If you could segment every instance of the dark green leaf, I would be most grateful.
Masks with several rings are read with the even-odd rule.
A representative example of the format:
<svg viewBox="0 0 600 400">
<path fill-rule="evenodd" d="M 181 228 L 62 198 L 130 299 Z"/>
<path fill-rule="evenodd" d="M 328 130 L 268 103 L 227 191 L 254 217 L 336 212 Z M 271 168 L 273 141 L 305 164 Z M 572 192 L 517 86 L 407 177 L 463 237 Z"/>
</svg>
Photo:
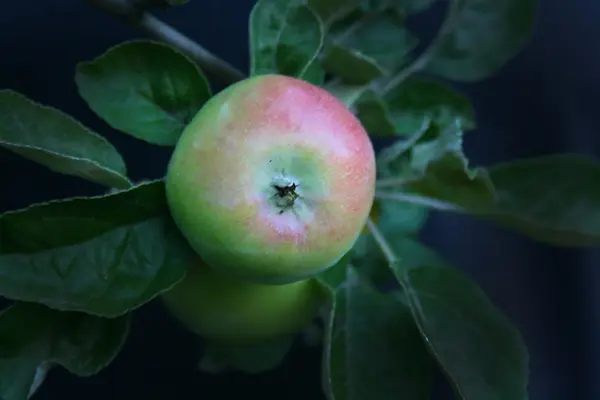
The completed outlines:
<svg viewBox="0 0 600 400">
<path fill-rule="evenodd" d="M 432 128 L 420 142 L 411 147 L 410 152 L 403 153 L 397 158 L 381 168 L 387 168 L 386 177 L 396 174 L 394 178 L 379 182 L 377 196 L 382 199 L 406 199 L 406 194 L 421 196 L 413 202 L 441 209 L 457 211 L 462 210 L 469 210 L 473 211 L 488 207 L 495 201 L 495 191 L 486 171 L 482 169 L 471 169 L 462 149 L 462 132 L 458 122 L 440 131 L 436 127 Z M 402 193 L 390 194 L 386 188 L 397 186 Z"/>
<path fill-rule="evenodd" d="M 75 78 L 80 94 L 94 112 L 114 128 L 140 139 L 156 145 L 170 146 L 175 144 L 183 130 L 211 95 L 209 85 L 204 75 L 197 65 L 180 52 L 164 44 L 148 41 L 136 41 L 121 43 L 94 60 L 78 64 Z"/>
<path fill-rule="evenodd" d="M 321 22 L 311 9 L 297 1 L 290 2 L 281 0 L 259 0 L 255 5 L 250 15 L 251 75 L 278 73 L 307 80 L 321 85 L 323 76 L 319 66 L 314 66 L 316 57 L 321 49 L 323 38 L 323 30 Z"/>
<path fill-rule="evenodd" d="M 488 169 L 490 178 L 494 185 L 498 198 L 496 205 L 490 209 L 483 211 L 483 215 L 539 240 L 555 245 L 570 246 L 600 246 L 600 161 L 588 157 L 570 154 L 545 156 L 502 163 Z"/>
<path fill-rule="evenodd" d="M 326 27 L 328 27 L 333 23 L 342 19 L 358 8 L 358 3 L 362 0 L 329 0 L 325 1 L 321 0 L 307 0 L 308 5 L 321 20 Z"/>
<path fill-rule="evenodd" d="M 254 374 L 266 372 L 275 369 L 281 364 L 291 348 L 295 337 L 285 337 L 279 339 L 255 344 L 237 345 L 208 342 L 206 346 L 204 355 L 200 363 L 200 369 L 205 372 L 218 373 L 229 371 L 240 371 Z"/>
<path fill-rule="evenodd" d="M 323 84 L 324 73 L 315 59 L 321 49 L 323 42 L 323 32 L 321 23 L 318 18 L 308 6 L 297 6 L 289 9 L 282 29 L 280 32 L 275 50 L 275 58 L 276 70 L 281 74 L 308 80 L 317 85 Z"/>
<path fill-rule="evenodd" d="M 487 78 L 496 73 L 522 49 L 532 33 L 537 7 L 537 0 L 453 0 L 446 22 L 441 31 L 439 46 L 436 50 L 426 69 L 430 72 L 446 78 L 458 81 L 475 81 Z"/>
<path fill-rule="evenodd" d="M 124 161 L 119 153 L 106 139 L 90 130 L 70 116 L 56 109 L 39 104 L 12 90 L 0 90 L 0 146 L 46 167 L 56 172 L 79 177 L 104 185 L 122 189 L 130 186 Z"/>
<path fill-rule="evenodd" d="M 352 267 L 346 267 L 347 276 L 345 282 L 335 292 L 335 301 L 332 315 L 333 321 L 329 331 L 324 350 L 329 364 L 324 366 L 325 378 L 325 390 L 329 397 L 338 400 L 371 398 L 375 392 L 377 399 L 423 399 L 428 397 L 430 382 L 430 358 L 415 326 L 409 309 L 396 293 L 380 293 L 362 281 Z"/>
<path fill-rule="evenodd" d="M 482 290 L 466 275 L 452 268 L 436 266 L 427 266 L 413 269 L 403 268 L 396 270 L 397 278 L 401 283 L 407 296 L 412 312 L 422 334 L 428 345 L 431 354 L 435 357 L 461 398 L 467 400 L 511 400 L 524 398 L 527 392 L 529 359 L 526 347 L 518 331 L 505 316 L 490 301 Z"/>
<path fill-rule="evenodd" d="M 396 13 L 387 10 L 373 13 L 354 14 L 335 25 L 331 31 L 331 38 L 326 45 L 323 62 L 325 70 L 339 77 L 346 83 L 363 84 L 370 82 L 379 77 L 393 73 L 404 64 L 408 55 L 417 45 L 417 39 L 406 29 L 403 19 Z"/>
<path fill-rule="evenodd" d="M 463 130 L 470 130 L 475 128 L 476 122 L 474 108 L 467 97 L 436 81 L 419 78 L 409 78 L 391 90 L 384 96 L 396 134 L 408 135 L 420 129 L 425 119 L 429 119 L 431 123 L 445 128 L 458 120 Z"/>
<path fill-rule="evenodd" d="M 395 135 L 396 129 L 392 122 L 392 118 L 388 106 L 378 94 L 372 90 L 366 90 L 356 103 L 356 114 L 362 124 L 369 133 L 370 134 L 376 137 L 383 137 Z"/>
<path fill-rule="evenodd" d="M 352 85 L 344 83 L 340 79 L 336 79 L 327 83 L 324 87 L 325 89 L 335 96 L 341 101 L 349 108 L 351 109 L 355 108 L 356 103 L 363 93 L 369 89 L 369 85 Z"/>
<path fill-rule="evenodd" d="M 393 179 L 381 182 L 377 196 L 382 199 L 406 201 L 444 210 L 464 212 L 499 223 L 540 241 L 559 246 L 600 246 L 600 192 L 598 184 L 600 180 L 600 162 L 587 157 L 569 154 L 545 156 L 503 163 L 485 170 L 465 171 L 464 160 L 455 152 L 449 152 L 429 163 L 422 178 L 413 180 L 399 177 L 397 189 L 390 189 L 396 184 Z M 425 154 L 421 158 L 431 157 L 432 149 L 422 149 Z"/>
<path fill-rule="evenodd" d="M 97 197 L 75 198 L 34 205 L 27 208 L 0 215 L 0 295 L 11 299 L 42 303 L 54 309 L 85 312 L 114 318 L 147 302 L 182 279 L 186 270 L 191 251 L 170 218 L 162 180 L 136 185 L 131 189 Z"/>
<path fill-rule="evenodd" d="M 401 9 L 408 13 L 415 13 L 422 12 L 430 8 L 437 0 L 390 0 L 395 4 Z"/>
<path fill-rule="evenodd" d="M 28 303 L 16 303 L 0 313 L 0 397 L 4 400 L 27 400 L 39 367 L 47 368 L 48 363 L 61 365 L 73 374 L 82 377 L 94 375 L 110 364 L 119 352 L 127 337 L 129 330 L 129 314 L 113 319 L 107 319 L 81 313 L 56 311 L 38 304 Z"/>
<path fill-rule="evenodd" d="M 400 260 L 400 268 L 407 269 L 416 268 L 424 266 L 449 266 L 446 260 L 435 251 L 421 243 L 417 240 L 401 230 L 390 224 L 384 224 L 380 222 L 377 226 L 391 247 L 395 254 Z M 395 279 L 389 267 L 388 262 L 381 251 L 378 245 L 371 234 L 366 234 L 362 236 L 353 250 L 351 259 L 352 263 L 364 276 L 368 276 L 371 281 L 378 286 L 388 288 L 394 286 Z M 404 207 L 396 204 L 397 209 Z"/>
</svg>

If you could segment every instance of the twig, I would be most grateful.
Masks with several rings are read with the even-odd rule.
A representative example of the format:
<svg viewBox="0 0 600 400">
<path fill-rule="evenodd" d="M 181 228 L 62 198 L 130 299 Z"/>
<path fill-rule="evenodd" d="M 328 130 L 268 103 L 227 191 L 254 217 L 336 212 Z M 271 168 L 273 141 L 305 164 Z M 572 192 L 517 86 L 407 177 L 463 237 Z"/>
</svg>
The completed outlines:
<svg viewBox="0 0 600 400">
<path fill-rule="evenodd" d="M 234 67 L 230 64 L 216 56 L 191 39 L 169 25 L 147 12 L 139 12 L 132 3 L 127 0 L 82 0 L 100 10 L 117 17 L 128 24 L 141 30 L 159 40 L 165 42 L 188 56 L 193 60 L 208 74 L 212 75 L 222 83 L 229 84 L 245 79 L 245 74 Z"/>
</svg>

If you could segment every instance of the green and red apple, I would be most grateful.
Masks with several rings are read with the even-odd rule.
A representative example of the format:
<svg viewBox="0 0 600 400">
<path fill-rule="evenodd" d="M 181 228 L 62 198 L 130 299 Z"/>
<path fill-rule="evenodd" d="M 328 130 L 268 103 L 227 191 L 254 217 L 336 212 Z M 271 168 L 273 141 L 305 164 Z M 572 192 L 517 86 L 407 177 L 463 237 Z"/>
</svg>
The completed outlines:
<svg viewBox="0 0 600 400">
<path fill-rule="evenodd" d="M 248 344 L 262 342 L 298 333 L 310 324 L 326 300 L 322 287 L 314 278 L 282 285 L 265 285 L 233 279 L 223 275 L 218 268 L 211 268 L 200 260 L 189 268 L 185 278 L 161 296 L 168 311 L 191 331 L 206 339 L 228 344 Z"/>
<path fill-rule="evenodd" d="M 172 216 L 185 237 L 206 263 L 233 277 L 266 284 L 283 284 L 301 280 L 319 273 L 336 264 L 352 247 L 364 226 L 373 202 L 376 173 L 374 149 L 365 129 L 349 109 L 337 98 L 322 88 L 292 77 L 277 75 L 263 75 L 249 78 L 228 87 L 209 100 L 184 130 L 172 154 L 166 178 L 166 193 Z"/>
</svg>

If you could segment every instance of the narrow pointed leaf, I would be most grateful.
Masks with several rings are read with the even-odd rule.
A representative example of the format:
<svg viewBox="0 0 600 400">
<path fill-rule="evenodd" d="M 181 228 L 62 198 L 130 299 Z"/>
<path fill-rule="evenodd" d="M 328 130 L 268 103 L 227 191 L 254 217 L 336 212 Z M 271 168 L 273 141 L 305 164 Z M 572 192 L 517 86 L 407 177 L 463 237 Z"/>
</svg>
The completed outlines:
<svg viewBox="0 0 600 400">
<path fill-rule="evenodd" d="M 75 79 L 80 94 L 94 112 L 114 128 L 137 138 L 156 145 L 171 146 L 175 144 L 183 130 L 211 95 L 209 84 L 197 64 L 178 51 L 167 45 L 156 42 L 136 40 L 123 43 L 113 47 L 96 59 L 78 64 Z"/>
<path fill-rule="evenodd" d="M 187 268 L 191 251 L 170 218 L 162 181 L 153 181 L 104 196 L 75 198 L 33 205 L 25 209 L 9 212 L 0 216 L 0 295 L 10 299 L 42 303 L 54 309 L 85 312 L 101 316 L 114 317 L 125 313 L 147 302 L 182 279 Z"/>
<path fill-rule="evenodd" d="M 401 268 L 394 270 L 404 289 L 415 319 L 432 355 L 436 359 L 453 386 L 459 398 L 466 400 L 506 400 L 523 399 L 527 394 L 529 367 L 529 358 L 526 347 L 520 334 L 507 318 L 490 301 L 482 290 L 466 275 L 453 268 L 434 266 L 427 266 L 419 268 Z"/>
<path fill-rule="evenodd" d="M 123 189 L 132 185 L 127 176 L 126 165 L 116 148 L 101 136 L 87 128 L 70 116 L 54 108 L 37 103 L 12 90 L 0 90 L 0 146 L 59 173 L 79 177 L 105 186 Z"/>
<path fill-rule="evenodd" d="M 497 72 L 521 50 L 531 35 L 534 25 L 538 0 L 452 0 L 446 26 L 440 33 L 440 45 L 427 67 L 428 71 L 448 79 L 459 81 L 478 81 L 489 77 Z"/>
<path fill-rule="evenodd" d="M 36 373 L 40 367 L 45 368 L 53 364 L 60 365 L 73 374 L 82 377 L 94 375 L 110 364 L 121 350 L 129 332 L 129 314 L 112 320 L 80 313 L 56 311 L 38 304 L 28 303 L 16 303 L 0 313 L 0 397 L 4 400 L 27 400 L 32 386 L 35 388 Z"/>
</svg>

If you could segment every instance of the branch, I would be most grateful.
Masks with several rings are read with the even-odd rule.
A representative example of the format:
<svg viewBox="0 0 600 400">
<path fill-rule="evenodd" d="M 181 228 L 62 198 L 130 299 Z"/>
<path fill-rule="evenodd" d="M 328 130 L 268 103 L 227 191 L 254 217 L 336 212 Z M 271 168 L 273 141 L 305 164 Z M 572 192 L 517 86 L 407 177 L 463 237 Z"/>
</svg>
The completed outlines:
<svg viewBox="0 0 600 400">
<path fill-rule="evenodd" d="M 211 75 L 218 79 L 221 83 L 228 85 L 244 79 L 246 75 L 234 67 L 230 64 L 216 56 L 191 39 L 169 25 L 147 12 L 138 10 L 134 2 L 126 0 L 82 0 L 95 8 L 114 16 L 131 26 L 137 28 L 155 38 L 166 43 L 185 54 L 198 64 L 206 73 Z"/>
</svg>

